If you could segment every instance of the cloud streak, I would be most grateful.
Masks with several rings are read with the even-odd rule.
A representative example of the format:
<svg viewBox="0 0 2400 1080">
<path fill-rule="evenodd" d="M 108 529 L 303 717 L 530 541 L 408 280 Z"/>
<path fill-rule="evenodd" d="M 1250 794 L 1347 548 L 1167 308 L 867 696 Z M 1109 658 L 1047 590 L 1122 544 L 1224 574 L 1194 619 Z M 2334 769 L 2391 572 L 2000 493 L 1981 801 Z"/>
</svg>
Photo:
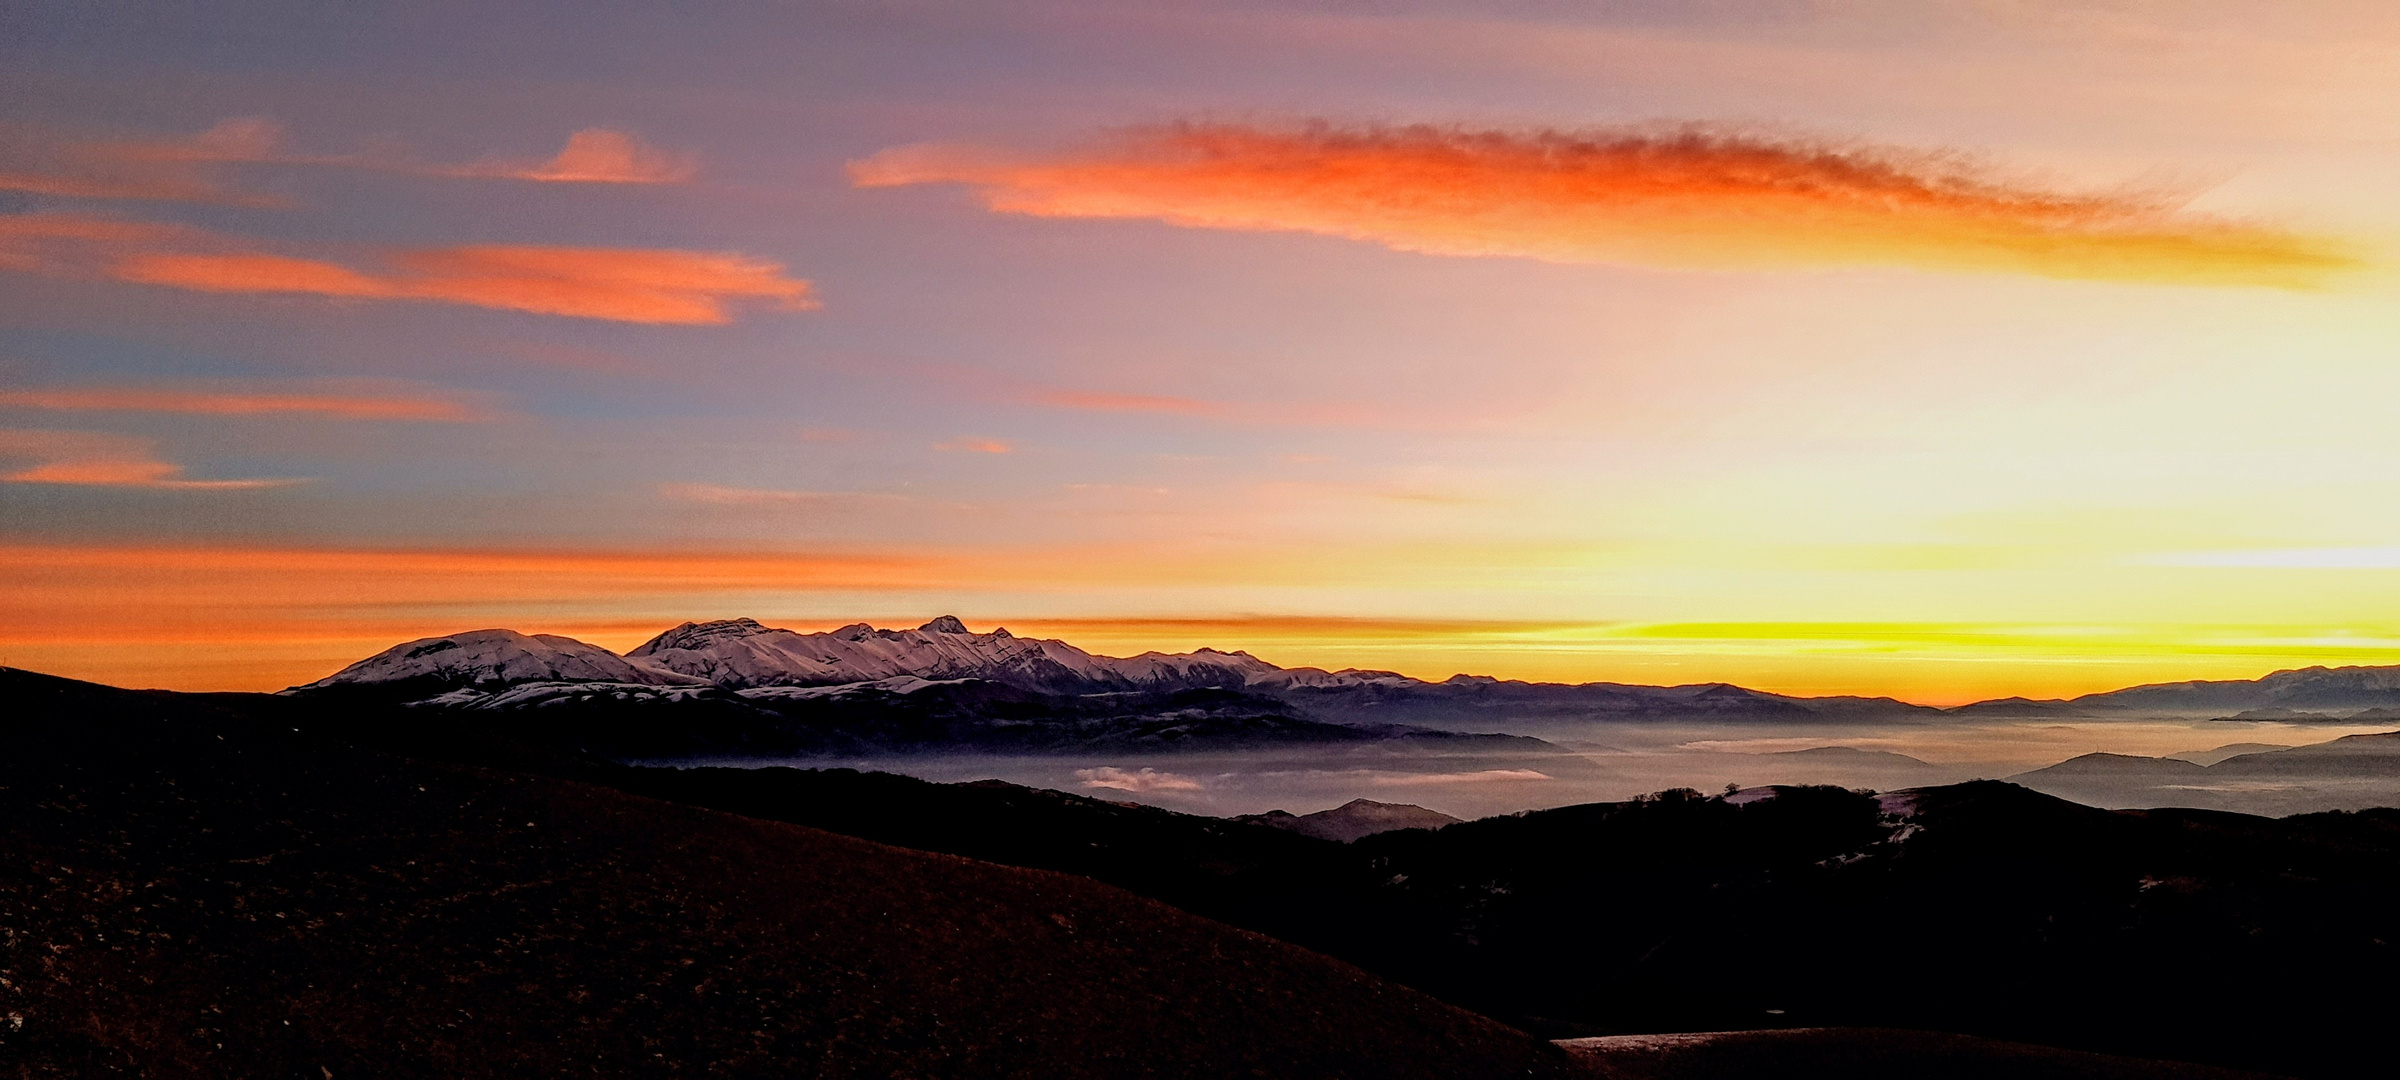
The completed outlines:
<svg viewBox="0 0 2400 1080">
<path fill-rule="evenodd" d="M 785 311 L 817 309 L 811 282 L 786 277 L 780 264 L 736 254 L 689 251 L 485 245 L 394 252 L 390 271 L 368 272 L 325 261 L 255 253 L 140 253 L 117 263 L 111 274 L 122 280 L 202 292 L 311 295 L 344 299 L 420 300 L 540 314 L 642 324 L 719 325 L 731 322 L 734 305 L 759 302 Z"/>
<path fill-rule="evenodd" d="M 468 422 L 489 419 L 488 415 L 459 402 L 437 398 L 317 393 L 227 392 L 168 387 L 119 386 L 115 387 L 71 387 L 0 392 L 0 407 L 62 411 L 110 411 L 171 413 L 223 416 L 312 415 L 345 420 L 437 422 Z"/>
<path fill-rule="evenodd" d="M 2310 288 L 2360 264 L 2346 249 L 2322 239 L 2186 213 L 2177 201 L 2146 194 L 2070 194 L 1986 175 L 1949 154 L 1823 144 L 1690 129 L 1666 132 L 1475 131 L 1431 126 L 1279 129 L 1226 124 L 1187 124 L 1130 130 L 1100 145 L 1066 154 L 1028 155 L 946 143 L 897 147 L 851 164 L 850 177 L 861 188 L 944 183 L 968 185 L 995 212 L 1059 218 L 1144 219 L 1197 228 L 1322 234 L 1428 254 L 1695 269 L 1729 269 L 1880 265 L 2132 282 Z"/>
<path fill-rule="evenodd" d="M 268 478 L 201 480 L 183 478 L 183 467 L 157 458 L 148 442 L 124 436 L 97 432 L 17 429 L 0 429 L 0 459 L 33 459 L 33 465 L 0 475 L 0 481 L 14 483 L 135 488 L 188 491 L 250 490 L 286 486 L 306 482 L 295 478 Z"/>
<path fill-rule="evenodd" d="M 540 314 L 642 324 L 721 325 L 732 321 L 735 307 L 752 304 L 790 312 L 820 307 L 809 281 L 787 277 L 780 263 L 730 252 L 505 245 L 473 245 L 386 252 L 380 266 L 358 268 L 329 261 L 255 251 L 239 239 L 161 224 L 65 214 L 0 215 L 0 269 L 60 275 L 100 276 L 197 292 L 311 295 L 338 299 L 430 301 Z"/>
<path fill-rule="evenodd" d="M 602 128 L 587 128 L 574 132 L 556 155 L 539 161 L 496 158 L 458 164 L 428 163 L 396 150 L 334 155 L 306 154 L 290 150 L 282 126 L 261 116 L 223 120 L 206 131 L 187 138 L 91 144 L 81 148 L 83 156 L 103 161 L 157 165 L 260 164 L 333 167 L 422 176 L 507 179 L 551 183 L 638 185 L 682 183 L 697 174 L 692 157 L 651 146 L 630 133 Z"/>
<path fill-rule="evenodd" d="M 1204 790 L 1203 784 L 1188 777 L 1147 767 L 1134 771 L 1105 766 L 1097 768 L 1076 770 L 1075 774 L 1086 789 L 1115 790 L 1133 793 L 1164 792 L 1195 792 Z"/>
</svg>

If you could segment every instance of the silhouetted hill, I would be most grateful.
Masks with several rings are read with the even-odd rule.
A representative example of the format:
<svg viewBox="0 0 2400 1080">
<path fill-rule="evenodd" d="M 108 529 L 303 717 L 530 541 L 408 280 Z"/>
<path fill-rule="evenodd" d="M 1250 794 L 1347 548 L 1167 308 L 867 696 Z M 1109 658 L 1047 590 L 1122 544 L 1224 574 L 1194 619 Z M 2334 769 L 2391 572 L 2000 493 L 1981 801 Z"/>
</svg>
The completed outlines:
<svg viewBox="0 0 2400 1080">
<path fill-rule="evenodd" d="M 1865 1028 L 1809 1028 L 1784 1030 L 1605 1037 L 1570 1040 L 1560 1044 L 1604 1080 L 1812 1080 L 1837 1077 L 1841 1080 L 2062 1080 L 2236 1080 L 2256 1074 L 2200 1066 L 2098 1055 L 1933 1032 Z"/>
<path fill-rule="evenodd" d="M 1405 829 L 1432 829 L 1458 823 L 1459 819 L 1415 805 L 1385 803 L 1359 798 L 1335 808 L 1303 815 L 1276 810 L 1261 814 L 1240 816 L 1236 820 L 1294 832 L 1321 839 L 1347 843 L 1369 835 Z"/>
<path fill-rule="evenodd" d="M 1875 797 L 1831 788 L 1780 788 L 1736 802 L 1684 792 L 1370 836 L 1348 845 L 992 782 L 947 785 L 840 771 L 759 769 L 737 779 L 709 770 L 644 770 L 619 780 L 642 791 L 704 801 L 737 791 L 743 813 L 782 814 L 927 848 L 1085 873 L 1310 946 L 1503 1019 L 1556 1036 L 1799 1025 L 1906 1026 L 2312 1075 L 2373 1075 L 2381 1020 L 2400 1000 L 2390 983 L 2361 976 L 2392 960 L 2400 932 L 2400 811 L 2273 819 L 2198 811 L 2108 812 L 1984 781 Z"/>
<path fill-rule="evenodd" d="M 1377 743 L 1540 751 L 1552 748 L 1536 738 L 1496 734 L 1468 734 L 1391 724 L 1345 724 L 1306 718 L 1275 697 L 1235 690 L 1196 688 L 1066 694 L 974 679 L 735 691 L 712 687 L 657 687 L 605 682 L 525 681 L 468 697 L 420 677 L 386 683 L 340 683 L 288 696 L 338 707 L 385 709 L 406 705 L 425 725 L 484 730 L 615 760 L 820 756 L 930 752 L 1154 752 Z"/>
<path fill-rule="evenodd" d="M 396 758 L 338 742 L 343 727 L 382 719 L 319 712 L 261 697 L 138 694 L 0 670 L 11 713 L 0 725 L 0 1059 L 10 1077 L 955 1076 L 1559 1076 L 1564 1058 L 1524 1035 L 1300 949 L 1225 927 L 1086 879 L 912 852 L 810 829 L 664 803 L 582 783 Z"/>
<path fill-rule="evenodd" d="M 2326 813 L 2278 820 L 2193 810 L 2105 812 L 1992 781 L 1882 795 L 1790 786 L 1731 800 L 1681 791 L 1331 843 L 1277 830 L 990 782 L 946 785 L 843 770 L 632 770 L 469 722 L 473 715 L 246 695 L 134 694 L 9 672 L 0 691 L 30 706 L 0 728 L 1 893 L 15 937 L 4 965 L 31 1017 L 82 1017 L 8 1037 L 59 1076 L 127 1051 L 193 1075 L 300 1075 L 322 1060 L 370 1075 L 555 1074 L 581 1063 L 656 1055 L 734 1075 L 834 1070 L 1099 1075 L 1157 1059 L 1200 1073 L 1468 1075 L 1492 1060 L 1556 1064 L 1510 1036 L 1331 966 L 1089 886 L 900 853 L 614 795 L 558 776 L 940 852 L 1088 876 L 1300 944 L 1493 1017 L 1552 1036 L 1804 1026 L 1903 1027 L 2316 1076 L 2381 1076 L 2382 1031 L 2400 996 L 2387 978 L 2400 937 L 2400 812 Z M 397 759 L 364 747 L 551 774 L 543 778 Z M 1328 1051 L 1283 1023 L 1292 1018 L 1340 1042 Z"/>
</svg>

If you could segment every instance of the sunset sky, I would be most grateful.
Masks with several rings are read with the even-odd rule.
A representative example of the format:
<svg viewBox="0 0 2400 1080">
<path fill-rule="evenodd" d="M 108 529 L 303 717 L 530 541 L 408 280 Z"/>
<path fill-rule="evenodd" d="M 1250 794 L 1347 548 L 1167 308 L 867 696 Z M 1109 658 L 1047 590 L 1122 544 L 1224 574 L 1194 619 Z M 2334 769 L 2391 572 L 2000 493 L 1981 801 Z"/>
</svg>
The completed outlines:
<svg viewBox="0 0 2400 1080">
<path fill-rule="evenodd" d="M 1214 645 L 1293 665 L 1886 694 L 1935 703 L 2400 659 L 2400 8 L 2385 0 L 2102 0 L 1096 4 L 1012 3 L 0 5 L 0 663 L 130 686 L 279 689 L 406 638 L 496 625 L 627 648 L 678 620 L 743 615 L 804 630 L 950 614 L 1115 653 Z"/>
</svg>

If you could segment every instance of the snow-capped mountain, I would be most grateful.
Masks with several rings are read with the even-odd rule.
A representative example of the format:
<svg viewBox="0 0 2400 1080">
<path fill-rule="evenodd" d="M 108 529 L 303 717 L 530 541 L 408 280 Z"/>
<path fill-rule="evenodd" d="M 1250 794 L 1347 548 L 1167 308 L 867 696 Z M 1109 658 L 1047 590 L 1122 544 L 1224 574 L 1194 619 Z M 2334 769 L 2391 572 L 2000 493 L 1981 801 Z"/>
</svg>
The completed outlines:
<svg viewBox="0 0 2400 1080">
<path fill-rule="evenodd" d="M 533 682 L 597 682 L 657 686 L 707 685 L 707 681 L 660 668 L 633 663 L 605 649 L 572 638 L 543 634 L 529 635 L 506 629 L 487 629 L 405 642 L 351 665 L 322 680 L 293 689 L 304 690 L 350 685 L 405 683 L 462 687 L 494 687 Z"/>
<path fill-rule="evenodd" d="M 1097 656 L 1062 641 L 1016 637 L 1003 628 L 987 633 L 972 633 L 955 617 L 945 616 L 910 630 L 883 630 L 861 623 L 822 633 L 797 633 L 744 618 L 678 625 L 626 654 L 630 661 L 736 689 L 778 686 L 823 686 L 870 682 L 908 676 L 931 680 L 975 678 L 1028 688 L 1079 692 L 1196 687 L 1238 688 L 1282 670 L 1248 655 L 1205 649 L 1185 654 L 1146 653 L 1129 659 Z"/>
<path fill-rule="evenodd" d="M 1461 674 L 1436 684 L 1386 671 L 1279 667 L 1244 652 L 1204 648 L 1185 653 L 1148 652 L 1125 658 L 1097 655 L 1062 641 L 1014 636 L 1004 628 L 977 634 L 951 615 L 912 629 L 879 629 L 863 623 L 811 634 L 770 627 L 748 618 L 682 623 L 621 656 L 572 638 L 486 630 L 404 643 L 293 692 L 378 688 L 403 691 L 412 700 L 452 707 L 514 707 L 590 698 L 649 700 L 644 688 L 695 688 L 732 692 L 757 703 L 816 700 L 835 687 L 903 694 L 916 687 L 970 681 L 1054 696 L 1223 689 L 1274 701 L 1326 719 L 1379 723 L 1436 723 L 1471 715 L 1698 715 L 1764 718 L 1809 717 L 1826 710 L 1931 711 L 1886 700 L 1786 698 L 1719 684 L 1672 687 L 1534 684 Z"/>
</svg>

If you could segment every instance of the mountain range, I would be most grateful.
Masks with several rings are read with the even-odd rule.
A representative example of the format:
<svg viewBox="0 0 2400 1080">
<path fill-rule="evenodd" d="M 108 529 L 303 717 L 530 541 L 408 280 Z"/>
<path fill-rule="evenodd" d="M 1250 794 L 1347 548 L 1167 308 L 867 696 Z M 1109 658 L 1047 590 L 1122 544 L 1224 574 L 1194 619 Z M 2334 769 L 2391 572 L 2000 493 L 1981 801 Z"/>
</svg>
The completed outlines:
<svg viewBox="0 0 2400 1080">
<path fill-rule="evenodd" d="M 1123 658 L 1098 655 L 1059 640 L 974 631 L 945 615 L 912 629 L 879 629 L 862 622 L 814 634 L 773 627 L 748 618 L 681 623 L 622 655 L 572 638 L 492 628 L 402 643 L 285 694 L 367 696 L 429 707 L 519 712 L 569 704 L 608 712 L 680 706 L 682 713 L 708 716 L 747 747 L 774 752 L 844 751 L 956 745 L 1035 750 L 1244 745 L 1438 737 L 1462 731 L 1550 734 L 1594 721 L 1937 721 L 1946 717 L 2300 716 L 2318 720 L 2381 717 L 2400 707 L 2400 666 L 2297 669 L 2255 679 L 2154 684 L 2061 700 L 1997 699 L 1942 710 L 1885 697 L 1781 695 L 1718 682 L 1670 686 L 1536 683 L 1460 673 L 1438 683 L 1380 670 L 1281 667 L 1242 651 L 1149 652 Z"/>
</svg>

